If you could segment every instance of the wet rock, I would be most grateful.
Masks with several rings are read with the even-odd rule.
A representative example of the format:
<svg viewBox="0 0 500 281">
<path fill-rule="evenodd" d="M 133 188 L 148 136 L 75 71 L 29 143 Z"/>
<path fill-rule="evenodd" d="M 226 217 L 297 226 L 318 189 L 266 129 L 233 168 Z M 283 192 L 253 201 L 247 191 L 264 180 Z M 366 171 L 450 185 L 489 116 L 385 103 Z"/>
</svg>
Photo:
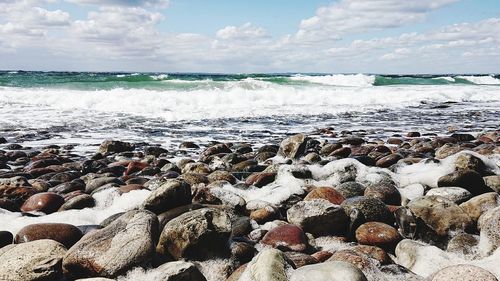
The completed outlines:
<svg viewBox="0 0 500 281">
<path fill-rule="evenodd" d="M 351 153 L 351 149 L 348 147 L 342 147 L 332 151 L 329 155 L 329 156 L 333 156 L 339 158 L 344 158 L 348 157 Z"/>
<path fill-rule="evenodd" d="M 232 152 L 229 147 L 225 144 L 216 144 L 204 150 L 200 155 L 200 161 L 203 162 L 207 163 L 207 160 L 208 162 L 210 156 L 217 154 L 231 153 Z"/>
<path fill-rule="evenodd" d="M 362 256 L 365 256 L 376 261 L 381 265 L 388 264 L 392 262 L 389 256 L 386 251 L 385 251 L 381 248 L 376 246 L 364 245 L 357 245 L 349 249 L 351 250 L 355 253 Z"/>
<path fill-rule="evenodd" d="M 319 251 L 311 255 L 313 257 L 320 263 L 321 263 L 329 259 L 333 254 L 331 252 L 322 250 L 324 251 Z"/>
<path fill-rule="evenodd" d="M 493 252 L 500 247 L 500 227 L 499 229 L 500 222 L 500 207 L 497 207 L 486 212 L 480 217 L 478 224 L 478 228 L 480 229 L 480 241 L 479 246 L 481 254 L 484 256 L 490 255 Z"/>
<path fill-rule="evenodd" d="M 187 141 L 184 142 L 182 142 L 179 146 L 179 148 L 184 149 L 196 149 L 200 147 L 193 142 Z"/>
<path fill-rule="evenodd" d="M 376 198 L 369 198 L 361 196 L 346 199 L 341 205 L 344 210 L 346 214 L 350 214 L 354 208 L 355 209 L 359 210 L 360 214 L 366 222 L 373 221 L 377 221 L 386 223 L 390 224 L 393 220 L 392 216 L 389 210 L 386 206 L 380 199 Z"/>
<path fill-rule="evenodd" d="M 88 181 L 85 188 L 85 192 L 89 194 L 101 187 L 108 184 L 112 184 L 116 186 L 121 185 L 124 183 L 116 177 L 97 177 L 99 178 L 92 179 Z"/>
<path fill-rule="evenodd" d="M 367 222 L 358 227 L 355 233 L 356 235 L 356 239 L 360 244 L 376 246 L 380 247 L 384 249 L 390 249 L 395 247 L 400 238 L 399 234 L 397 230 L 391 226 L 384 223 L 376 222 Z"/>
<path fill-rule="evenodd" d="M 83 191 L 84 189 L 85 191 L 85 184 L 83 180 L 79 179 L 75 179 L 69 182 L 65 182 L 54 187 L 49 189 L 49 191 L 61 194 L 63 194 L 79 190 Z"/>
<path fill-rule="evenodd" d="M 469 216 L 474 222 L 477 222 L 480 216 L 485 212 L 490 209 L 500 206 L 500 195 L 495 192 L 488 192 L 490 193 L 485 193 L 474 197 L 463 203 L 459 205 Z"/>
<path fill-rule="evenodd" d="M 27 199 L 20 209 L 24 212 L 32 212 L 34 211 L 38 212 L 42 212 L 48 214 L 55 212 L 64 204 L 64 199 L 59 195 L 54 193 L 48 192 L 38 193 L 31 196 Z"/>
<path fill-rule="evenodd" d="M 193 263 L 184 261 L 176 261 L 172 262 L 168 262 L 152 270 L 154 273 L 152 274 L 156 280 L 169 281 L 206 281 L 206 279 L 196 266 Z"/>
<path fill-rule="evenodd" d="M 494 191 L 500 194 L 500 175 L 493 175 L 491 176 L 487 176 L 483 178 L 484 181 L 486 185 L 487 186 Z"/>
<path fill-rule="evenodd" d="M 340 205 L 345 199 L 342 195 L 341 193 L 334 189 L 329 187 L 317 187 L 319 188 L 315 188 L 311 191 L 308 194 L 304 199 L 304 201 L 307 201 L 317 199 L 323 199 L 328 201 L 333 204 Z"/>
<path fill-rule="evenodd" d="M 188 173 L 194 173 L 207 175 L 212 172 L 211 168 L 206 164 L 205 163 L 197 162 L 191 162 L 193 163 L 188 163 L 185 165 L 183 167 L 181 171 L 183 174 Z"/>
<path fill-rule="evenodd" d="M 463 153 L 459 155 L 458 155 L 455 161 L 455 166 L 456 170 L 471 170 L 475 171 L 480 174 L 484 174 L 486 171 L 486 166 L 483 161 L 479 158 L 469 153 Z"/>
<path fill-rule="evenodd" d="M 91 208 L 95 206 L 95 199 L 91 196 L 87 194 L 82 194 L 77 196 L 73 197 L 65 202 L 59 209 L 59 211 L 64 211 L 74 209 L 78 209 Z"/>
<path fill-rule="evenodd" d="M 22 228 L 17 234 L 15 238 L 15 244 L 24 243 L 44 239 L 50 239 L 58 242 L 64 245 L 68 249 L 72 246 L 82 237 L 82 233 L 78 228 L 74 226 L 69 224 L 55 223 L 42 223 L 38 224 L 34 224 L 28 225 Z"/>
<path fill-rule="evenodd" d="M 0 249 L 3 247 L 13 243 L 13 234 L 8 231 L 0 231 Z"/>
<path fill-rule="evenodd" d="M 281 251 L 274 249 L 265 249 L 258 254 L 248 265 L 245 270 L 240 279 L 242 280 L 261 281 L 267 281 L 271 280 L 276 281 L 287 281 L 287 277 L 286 270 L 288 266 L 285 260 L 285 256 Z"/>
<path fill-rule="evenodd" d="M 191 203 L 192 198 L 191 189 L 190 185 L 183 181 L 178 180 L 174 179 L 169 179 L 159 187 L 151 192 L 147 199 L 143 203 L 144 208 L 157 214 L 161 213 L 174 208 Z"/>
<path fill-rule="evenodd" d="M 460 187 L 464 188 L 470 192 L 474 196 L 484 193 L 494 191 L 485 185 L 484 181 L 480 174 L 474 171 L 470 170 L 460 170 L 443 176 L 438 179 L 438 187 Z"/>
<path fill-rule="evenodd" d="M 359 269 L 364 270 L 371 269 L 369 268 L 373 267 L 372 262 L 369 257 L 365 255 L 356 253 L 352 250 L 348 249 L 343 249 L 345 250 L 340 250 L 335 252 L 327 261 L 328 262 L 334 261 L 345 262 L 349 263 L 353 265 Z"/>
<path fill-rule="evenodd" d="M 128 193 L 128 192 L 136 190 L 140 190 L 144 189 L 144 186 L 141 184 L 130 184 L 128 180 L 127 183 L 127 185 L 121 186 L 117 189 L 123 194 L 124 193 Z"/>
<path fill-rule="evenodd" d="M 250 261 L 255 255 L 257 251 L 253 246 L 248 243 L 237 241 L 233 241 L 230 245 L 231 256 L 241 263 L 246 263 Z"/>
<path fill-rule="evenodd" d="M 310 233 L 316 236 L 329 235 L 341 235 L 346 233 L 348 228 L 349 220 L 343 209 L 339 206 L 322 199 L 315 199 L 317 200 L 303 201 L 296 204 L 287 211 L 287 217 L 289 222 L 302 228 L 306 232 Z"/>
<path fill-rule="evenodd" d="M 281 143 L 278 151 L 278 155 L 286 158 L 295 159 L 300 157 L 305 153 L 306 145 L 306 144 L 309 139 L 309 138 L 302 134 L 298 134 L 284 139 Z"/>
<path fill-rule="evenodd" d="M 155 215 L 148 211 L 133 210 L 126 213 L 120 216 L 106 227 L 87 234 L 68 251 L 63 260 L 63 268 L 66 276 L 73 278 L 102 276 L 100 277 L 113 277 L 123 273 L 135 266 L 145 265 L 152 260 L 154 253 L 154 242 L 157 236 L 158 221 Z"/>
<path fill-rule="evenodd" d="M 118 173 L 114 173 L 115 175 L 119 175 L 123 173 L 126 175 L 131 175 L 135 173 L 139 172 L 148 167 L 149 167 L 149 164 L 145 162 L 133 161 L 131 161 L 127 166 L 125 170 L 123 172 L 122 168 Z M 117 167 L 123 167 L 121 166 L 114 166 Z"/>
<path fill-rule="evenodd" d="M 377 184 L 375 185 L 370 185 L 366 188 L 364 192 L 364 196 L 370 198 L 378 198 L 386 204 L 391 205 L 397 205 L 395 206 L 401 205 L 401 195 L 395 185 L 389 184 Z"/>
<path fill-rule="evenodd" d="M 284 252 L 284 253 L 287 258 L 295 268 L 300 268 L 300 267 L 312 264 L 316 264 L 319 262 L 315 258 L 311 256 L 304 253 L 296 252 Z"/>
<path fill-rule="evenodd" d="M 250 218 L 254 220 L 258 223 L 261 224 L 277 219 L 279 219 L 281 216 L 278 208 L 275 207 L 270 205 L 267 205 L 267 206 L 260 208 L 251 211 L 250 216 Z"/>
<path fill-rule="evenodd" d="M 12 200 L 0 198 L 0 209 L 9 210 L 7 211 L 15 212 L 19 212 L 20 210 L 17 204 Z"/>
<path fill-rule="evenodd" d="M 355 281 L 365 281 L 367 280 L 365 276 L 361 270 L 351 264 L 346 262 L 336 261 L 330 261 L 319 264 L 307 265 L 302 267 L 294 271 L 290 277 L 290 281 L 307 281 L 311 280 L 320 281 L 342 281 L 346 280 Z"/>
<path fill-rule="evenodd" d="M 229 182 L 230 184 L 234 184 L 238 181 L 237 180 L 231 173 L 227 171 L 218 170 L 211 173 L 207 176 L 209 181 L 209 182 L 213 182 L 217 181 L 222 180 Z"/>
<path fill-rule="evenodd" d="M 385 156 L 376 161 L 375 165 L 378 167 L 385 168 L 387 168 L 395 164 L 400 160 L 404 158 L 399 154 L 391 154 L 386 156 Z"/>
<path fill-rule="evenodd" d="M 109 140 L 107 140 L 102 143 L 101 144 L 99 148 L 99 153 L 104 154 L 110 154 L 131 151 L 134 149 L 134 146 L 130 143 L 119 141 Z"/>
<path fill-rule="evenodd" d="M 276 173 L 262 172 L 258 172 L 260 173 L 255 173 L 251 175 L 246 179 L 245 183 L 248 185 L 252 185 L 258 187 L 262 187 L 270 183 L 274 182 L 274 181 L 276 177 Z"/>
<path fill-rule="evenodd" d="M 457 145 L 451 144 L 445 144 L 437 149 L 435 153 L 435 157 L 438 159 L 443 159 L 449 156 L 459 152 L 463 150 L 463 148 Z"/>
<path fill-rule="evenodd" d="M 188 204 L 188 205 L 177 207 L 162 213 L 158 215 L 159 225 L 159 229 L 162 230 L 166 224 L 166 223 L 184 213 L 195 210 L 199 209 L 204 208 L 203 205 L 199 204 Z"/>
<path fill-rule="evenodd" d="M 418 227 L 427 227 L 439 236 L 446 236 L 450 230 L 458 230 L 469 229 L 472 225 L 472 221 L 468 215 L 455 203 L 443 197 L 437 196 L 423 196 L 425 197 L 420 197 L 413 200 L 408 204 L 408 207 L 418 220 Z"/>
<path fill-rule="evenodd" d="M 207 176 L 202 174 L 194 173 L 184 173 L 186 174 L 182 174 L 178 179 L 186 182 L 191 186 L 193 186 L 201 183 L 206 184 L 210 183 L 209 182 Z"/>
<path fill-rule="evenodd" d="M 466 201 L 472 197 L 471 193 L 467 190 L 463 188 L 459 187 L 443 187 L 439 188 L 434 188 L 430 190 L 426 193 L 426 196 L 429 196 L 434 195 L 443 197 L 448 199 L 458 204 L 462 203 L 462 202 Z"/>
<path fill-rule="evenodd" d="M 462 265 L 455 265 L 444 268 L 435 273 L 430 276 L 427 280 L 432 281 L 445 281 L 452 280 L 473 281 L 477 280 L 486 281 L 498 281 L 498 279 L 490 272 L 482 268 L 472 265 L 460 264 Z"/>
<path fill-rule="evenodd" d="M 300 227 L 293 225 L 285 224 L 272 229 L 263 237 L 261 243 L 277 248 L 283 251 L 293 251 L 302 252 L 306 250 L 308 244 L 307 239 L 303 231 Z"/>
<path fill-rule="evenodd" d="M 363 196 L 366 188 L 365 186 L 359 183 L 353 181 L 349 181 L 342 183 L 334 188 L 345 198 L 349 198 L 359 196 Z"/>
<path fill-rule="evenodd" d="M 329 155 L 334 151 L 342 147 L 342 144 L 336 143 L 328 143 L 322 147 L 320 151 L 320 155 L 324 156 L 328 156 Z"/>
<path fill-rule="evenodd" d="M 165 226 L 161 234 L 159 242 L 157 246 L 157 252 L 164 254 L 168 253 L 177 259 L 183 258 L 202 259 L 212 256 L 220 255 L 227 251 L 226 243 L 231 231 L 231 222 L 228 214 L 223 211 L 211 208 L 204 208 L 185 213 L 169 221 Z"/>
<path fill-rule="evenodd" d="M 457 253 L 463 255 L 470 255 L 475 254 L 476 250 L 476 246 L 478 245 L 479 241 L 479 237 L 475 235 L 464 233 L 460 233 L 458 234 L 453 236 L 448 243 L 446 249 L 448 252 L 452 252 Z"/>
<path fill-rule="evenodd" d="M 460 142 L 464 142 L 471 141 L 475 140 L 475 137 L 473 135 L 464 133 L 455 133 L 450 136 L 450 137 L 455 139 L 459 141 Z"/>
<path fill-rule="evenodd" d="M 2 280 L 17 281 L 54 280 L 58 280 L 61 274 L 61 261 L 66 252 L 66 248 L 61 244 L 55 241 L 46 239 L 47 240 L 38 240 L 26 243 L 9 245 L 0 249 L 0 277 Z"/>
<path fill-rule="evenodd" d="M 152 155 L 156 157 L 158 157 L 162 154 L 168 153 L 168 150 L 158 146 L 149 146 L 145 148 L 144 147 L 144 151 L 145 155 Z"/>
</svg>

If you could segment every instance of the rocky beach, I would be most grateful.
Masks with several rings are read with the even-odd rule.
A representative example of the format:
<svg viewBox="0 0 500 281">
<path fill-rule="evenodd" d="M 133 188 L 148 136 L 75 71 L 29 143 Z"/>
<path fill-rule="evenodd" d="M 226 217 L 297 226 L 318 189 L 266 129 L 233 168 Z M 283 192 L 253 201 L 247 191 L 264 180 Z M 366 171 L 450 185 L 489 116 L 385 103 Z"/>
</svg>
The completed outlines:
<svg viewBox="0 0 500 281">
<path fill-rule="evenodd" d="M 482 128 L 453 128 L 447 133 L 432 133 L 425 129 L 388 134 L 378 137 L 368 130 L 353 130 L 324 127 L 299 134 L 283 134 L 274 141 L 267 139 L 248 141 L 181 141 L 172 146 L 114 139 L 104 141 L 92 152 L 79 152 L 72 144 L 54 144 L 28 147 L 29 139 L 0 138 L 0 280 L 232 280 L 435 280 L 498 280 L 500 255 L 500 131 Z"/>
</svg>

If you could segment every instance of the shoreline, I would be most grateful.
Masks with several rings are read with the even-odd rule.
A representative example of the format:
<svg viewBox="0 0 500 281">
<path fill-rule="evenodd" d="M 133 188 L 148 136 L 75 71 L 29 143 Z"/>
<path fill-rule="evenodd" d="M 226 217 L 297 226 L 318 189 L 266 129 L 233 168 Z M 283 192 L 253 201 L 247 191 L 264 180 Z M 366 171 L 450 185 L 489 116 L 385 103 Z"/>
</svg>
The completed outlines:
<svg viewBox="0 0 500 281">
<path fill-rule="evenodd" d="M 2 144 L 0 165 L 0 218 L 7 223 L 0 230 L 25 234 L 15 239 L 22 244 L 0 248 L 0 254 L 22 257 L 18 265 L 0 261 L 0 270 L 16 268 L 26 279 L 37 262 L 26 255 L 19 245 L 30 245 L 57 262 L 43 273 L 55 280 L 63 275 L 68 279 L 100 276 L 127 280 L 151 280 L 152 276 L 177 276 L 181 267 L 194 280 L 219 280 L 243 275 L 242 280 L 258 280 L 254 276 L 265 276 L 279 280 L 297 280 L 339 267 L 347 273 L 372 280 L 406 278 L 421 280 L 449 265 L 468 262 L 479 275 L 491 272 L 498 278 L 500 273 L 493 265 L 500 259 L 497 223 L 500 203 L 500 139 L 498 131 L 485 132 L 476 136 L 466 133 L 455 133 L 446 135 L 424 134 L 415 131 L 374 140 L 325 127 L 309 135 L 296 134 L 276 143 L 201 143 L 183 142 L 176 151 L 146 144 L 108 141 L 102 143 L 95 155 L 77 155 L 68 147 L 51 146 L 27 150 L 13 143 Z M 48 238 L 59 242 L 41 245 L 37 241 Z M 447 274 L 460 274 L 460 267 L 452 267 Z M 47 245 L 56 249 L 49 255 Z M 111 257 L 116 257 L 116 262 L 109 264 Z M 123 251 L 110 245 L 123 246 Z M 133 269 L 141 266 L 150 270 Z"/>
</svg>

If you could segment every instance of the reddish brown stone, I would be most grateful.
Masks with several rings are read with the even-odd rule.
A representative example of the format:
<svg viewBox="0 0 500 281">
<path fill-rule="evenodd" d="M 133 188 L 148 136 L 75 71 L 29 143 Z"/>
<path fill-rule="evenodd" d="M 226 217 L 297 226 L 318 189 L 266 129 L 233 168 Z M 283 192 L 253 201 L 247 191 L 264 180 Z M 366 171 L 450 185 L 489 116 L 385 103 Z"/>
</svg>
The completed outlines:
<svg viewBox="0 0 500 281">
<path fill-rule="evenodd" d="M 333 254 L 331 252 L 325 251 L 319 251 L 311 255 L 312 257 L 316 258 L 319 262 L 323 262 L 329 259 Z"/>
<path fill-rule="evenodd" d="M 121 193 L 127 193 L 134 190 L 139 190 L 144 189 L 144 186 L 139 184 L 130 184 L 128 185 L 120 186 L 119 189 Z"/>
<path fill-rule="evenodd" d="M 298 252 L 285 252 L 285 256 L 291 261 L 295 267 L 295 268 L 299 268 L 306 265 L 314 264 L 318 263 L 318 260 L 310 255 Z"/>
<path fill-rule="evenodd" d="M 130 175 L 136 172 L 138 172 L 149 166 L 149 164 L 144 162 L 134 161 L 129 163 L 126 170 L 124 174 L 126 175 Z"/>
<path fill-rule="evenodd" d="M 245 183 L 248 185 L 252 185 L 258 187 L 262 187 L 270 183 L 274 182 L 276 175 L 276 173 L 270 173 L 258 172 L 260 173 L 255 173 L 251 175 L 246 179 Z"/>
<path fill-rule="evenodd" d="M 360 269 L 366 269 L 370 267 L 371 263 L 369 259 L 369 258 L 364 255 L 361 255 L 351 250 L 341 250 L 334 253 L 328 260 L 329 261 L 341 261 L 350 263 Z"/>
<path fill-rule="evenodd" d="M 365 189 L 364 194 L 365 197 L 372 198 L 377 198 L 384 202 L 384 203 L 392 205 L 400 205 L 401 203 L 401 196 L 398 190 L 394 185 L 390 184 L 378 184 L 380 185 L 375 185 L 369 186 Z"/>
<path fill-rule="evenodd" d="M 324 199 L 334 204 L 339 205 L 345 200 L 341 193 L 340 193 L 334 189 L 329 187 L 318 187 L 318 188 L 311 189 L 313 190 L 304 198 L 305 201 L 317 199 Z"/>
<path fill-rule="evenodd" d="M 274 220 L 279 218 L 280 216 L 279 210 L 271 206 L 266 206 L 266 207 L 255 210 L 250 213 L 250 218 L 256 221 L 257 223 L 262 224 L 266 222 Z"/>
<path fill-rule="evenodd" d="M 303 231 L 300 227 L 293 225 L 289 224 L 285 224 L 272 229 L 264 236 L 261 242 L 264 244 L 286 251 L 293 251 L 302 252 L 306 250 L 308 242 L 306 237 Z"/>
<path fill-rule="evenodd" d="M 342 158 L 348 157 L 351 153 L 351 149 L 348 147 L 343 147 L 333 151 L 329 156 L 333 156 L 337 157 Z"/>
<path fill-rule="evenodd" d="M 48 214 L 55 212 L 64 204 L 64 198 L 56 193 L 48 192 L 39 193 L 29 197 L 21 207 L 21 210 L 24 212 L 39 211 Z"/>
<path fill-rule="evenodd" d="M 401 159 L 403 158 L 401 155 L 397 154 L 391 154 L 377 160 L 376 165 L 378 167 L 387 168 L 396 163 Z"/>
<path fill-rule="evenodd" d="M 367 222 L 358 227 L 355 233 L 356 239 L 358 243 L 368 245 L 377 246 L 385 249 L 394 247 L 401 238 L 397 230 L 393 227 L 389 225 L 379 222 Z"/>
<path fill-rule="evenodd" d="M 375 246 L 363 245 L 357 245 L 350 249 L 354 252 L 360 255 L 364 255 L 376 260 L 381 264 L 383 265 L 391 263 L 391 260 L 389 256 L 384 250 L 380 248 Z"/>
<path fill-rule="evenodd" d="M 78 241 L 82 237 L 82 233 L 78 228 L 74 226 L 69 224 L 55 223 L 41 223 L 39 224 L 33 224 L 26 226 L 20 230 L 17 234 L 15 238 L 15 243 L 23 243 L 38 240 L 45 239 L 49 239 L 54 240 L 64 245 L 68 249 Z"/>
</svg>

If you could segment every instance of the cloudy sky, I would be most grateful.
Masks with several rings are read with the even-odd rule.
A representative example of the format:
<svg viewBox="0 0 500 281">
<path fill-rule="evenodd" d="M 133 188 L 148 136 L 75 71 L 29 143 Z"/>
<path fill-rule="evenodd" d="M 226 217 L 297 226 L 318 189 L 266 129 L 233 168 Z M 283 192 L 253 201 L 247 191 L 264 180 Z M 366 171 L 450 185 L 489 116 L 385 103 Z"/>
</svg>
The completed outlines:
<svg viewBox="0 0 500 281">
<path fill-rule="evenodd" d="M 0 69 L 103 71 L 209 72 L 316 72 L 339 73 L 500 73 L 500 0 L 236 0 L 0 0 Z"/>
</svg>

